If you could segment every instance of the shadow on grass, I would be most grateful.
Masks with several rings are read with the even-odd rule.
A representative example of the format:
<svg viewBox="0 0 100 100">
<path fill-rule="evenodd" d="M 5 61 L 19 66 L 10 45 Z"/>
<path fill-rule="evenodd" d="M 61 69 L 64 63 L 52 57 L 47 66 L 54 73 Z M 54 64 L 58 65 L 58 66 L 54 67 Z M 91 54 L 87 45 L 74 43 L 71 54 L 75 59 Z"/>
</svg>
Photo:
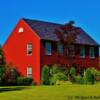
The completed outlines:
<svg viewBox="0 0 100 100">
<path fill-rule="evenodd" d="M 24 90 L 25 89 L 29 89 L 29 87 L 24 87 L 18 86 L 20 87 L 1 87 L 0 89 L 0 93 L 3 92 L 16 91 Z"/>
</svg>

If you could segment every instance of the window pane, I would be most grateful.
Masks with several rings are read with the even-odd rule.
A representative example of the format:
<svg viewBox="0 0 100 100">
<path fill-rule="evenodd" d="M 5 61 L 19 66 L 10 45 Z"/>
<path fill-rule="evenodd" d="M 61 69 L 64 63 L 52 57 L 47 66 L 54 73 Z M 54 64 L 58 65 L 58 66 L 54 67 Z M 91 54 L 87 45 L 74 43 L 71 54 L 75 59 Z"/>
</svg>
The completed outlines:
<svg viewBox="0 0 100 100">
<path fill-rule="evenodd" d="M 28 43 L 27 46 L 27 55 L 32 55 L 32 43 Z"/>
<path fill-rule="evenodd" d="M 32 77 L 32 67 L 27 67 L 27 77 Z"/>
<path fill-rule="evenodd" d="M 46 55 L 51 55 L 51 43 L 47 42 L 45 45 Z"/>
<path fill-rule="evenodd" d="M 58 44 L 57 46 L 57 50 L 58 54 L 63 54 L 63 45 L 62 44 Z"/>
<path fill-rule="evenodd" d="M 85 57 L 85 47 L 80 47 L 80 57 L 83 58 Z"/>
<path fill-rule="evenodd" d="M 89 53 L 91 58 L 94 58 L 95 56 L 94 48 L 92 47 L 91 46 Z"/>
<path fill-rule="evenodd" d="M 24 31 L 23 27 L 20 27 L 18 31 L 20 33 L 24 32 Z"/>
</svg>

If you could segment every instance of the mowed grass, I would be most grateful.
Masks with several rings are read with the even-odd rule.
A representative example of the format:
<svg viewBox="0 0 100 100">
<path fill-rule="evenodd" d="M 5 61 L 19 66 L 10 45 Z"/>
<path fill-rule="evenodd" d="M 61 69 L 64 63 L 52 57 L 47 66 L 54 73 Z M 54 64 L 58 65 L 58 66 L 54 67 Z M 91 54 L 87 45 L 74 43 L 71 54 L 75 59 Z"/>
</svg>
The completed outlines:
<svg viewBox="0 0 100 100">
<path fill-rule="evenodd" d="M 100 86 L 99 84 L 97 85 L 67 85 L 63 86 L 65 85 L 61 86 L 38 86 L 18 87 L 0 87 L 1 90 L 0 95 L 0 100 L 100 100 L 100 98 L 95 99 L 94 96 L 99 97 L 100 95 Z M 83 97 L 86 99 L 81 99 L 79 98 Z M 92 95 L 92 99 L 87 97 L 91 97 Z"/>
</svg>

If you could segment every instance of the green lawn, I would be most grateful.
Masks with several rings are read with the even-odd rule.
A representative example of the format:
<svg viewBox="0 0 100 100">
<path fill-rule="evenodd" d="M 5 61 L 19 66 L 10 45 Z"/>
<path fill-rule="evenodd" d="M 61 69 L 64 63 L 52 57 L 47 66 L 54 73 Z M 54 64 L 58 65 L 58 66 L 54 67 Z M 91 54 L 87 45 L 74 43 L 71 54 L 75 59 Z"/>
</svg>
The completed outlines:
<svg viewBox="0 0 100 100">
<path fill-rule="evenodd" d="M 0 87 L 0 100 L 100 100 L 100 86 L 99 84 L 97 85 L 74 85 L 58 86 L 38 86 L 22 87 Z M 80 99 L 82 97 L 85 99 Z M 92 95 L 92 99 L 90 98 Z"/>
</svg>

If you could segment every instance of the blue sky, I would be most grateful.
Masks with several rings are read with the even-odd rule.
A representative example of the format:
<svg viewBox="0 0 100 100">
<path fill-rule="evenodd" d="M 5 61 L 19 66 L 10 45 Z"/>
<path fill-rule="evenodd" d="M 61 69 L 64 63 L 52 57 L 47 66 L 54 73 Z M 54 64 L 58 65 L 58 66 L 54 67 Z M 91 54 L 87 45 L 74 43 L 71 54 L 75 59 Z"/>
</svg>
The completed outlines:
<svg viewBox="0 0 100 100">
<path fill-rule="evenodd" d="M 73 20 L 76 22 L 76 26 L 80 26 L 81 27 L 94 39 L 100 44 L 100 0 L 1 0 L 0 3 L 0 44 L 2 44 L 3 45 L 6 40 L 13 29 L 17 23 L 19 19 L 24 17 L 26 18 L 30 18 L 34 19 L 47 21 L 52 22 L 62 23 L 62 24 L 67 22 L 71 20 Z"/>
</svg>

